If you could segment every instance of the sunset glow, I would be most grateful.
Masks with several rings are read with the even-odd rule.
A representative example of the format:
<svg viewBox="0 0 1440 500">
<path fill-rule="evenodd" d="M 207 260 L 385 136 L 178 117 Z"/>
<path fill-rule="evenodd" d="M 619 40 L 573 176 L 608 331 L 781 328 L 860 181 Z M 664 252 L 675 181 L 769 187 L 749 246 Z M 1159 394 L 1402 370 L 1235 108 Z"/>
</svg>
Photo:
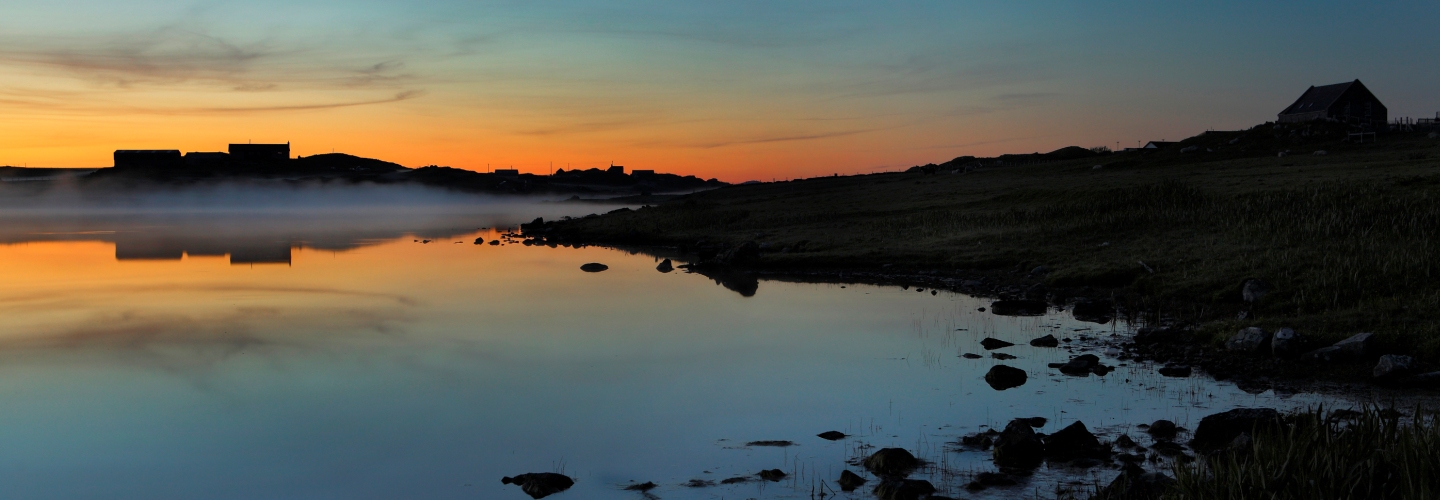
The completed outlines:
<svg viewBox="0 0 1440 500">
<path fill-rule="evenodd" d="M 480 2 L 436 1 L 417 6 L 393 2 L 105 2 L 80 0 L 6 7 L 0 30 L 0 166 L 109 167 L 113 149 L 223 150 L 228 142 L 291 142 L 298 156 L 336 151 L 417 166 L 440 164 L 475 170 L 512 167 L 535 173 L 615 164 L 736 181 L 878 171 L 972 155 L 1046 151 L 1069 145 L 1117 147 L 1148 140 L 1177 139 L 1208 129 L 1236 129 L 1268 121 L 1307 86 L 1362 79 L 1400 116 L 1431 116 L 1440 106 L 1434 87 L 1440 46 L 1433 42 L 1434 2 L 1157 6 L 1147 3 L 1032 3 L 1009 5 L 967 2 L 870 3 Z"/>
</svg>

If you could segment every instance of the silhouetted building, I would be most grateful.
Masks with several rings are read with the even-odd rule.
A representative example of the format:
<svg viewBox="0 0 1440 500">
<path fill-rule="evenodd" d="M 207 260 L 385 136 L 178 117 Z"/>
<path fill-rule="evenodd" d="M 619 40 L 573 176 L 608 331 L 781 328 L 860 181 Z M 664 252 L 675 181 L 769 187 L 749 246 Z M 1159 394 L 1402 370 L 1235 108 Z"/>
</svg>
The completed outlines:
<svg viewBox="0 0 1440 500">
<path fill-rule="evenodd" d="M 1144 145 L 1141 149 L 1151 150 L 1158 149 L 1162 149 L 1167 148 L 1173 145 L 1177 144 L 1177 142 L 1169 141 L 1150 141 Z"/>
<path fill-rule="evenodd" d="M 287 160 L 290 156 L 290 146 L 288 142 L 284 144 L 229 144 L 229 154 L 232 160 L 243 162 L 270 162 Z"/>
<path fill-rule="evenodd" d="M 115 150 L 114 155 L 114 166 L 118 168 L 131 167 L 160 167 L 164 168 L 177 167 L 183 164 L 180 151 L 176 150 Z"/>
<path fill-rule="evenodd" d="M 1300 122 L 1323 119 L 1329 119 L 1358 124 L 1383 125 L 1387 122 L 1388 109 L 1357 79 L 1351 82 L 1328 85 L 1318 87 L 1312 86 L 1304 92 L 1296 102 L 1278 114 L 1278 121 L 1284 123 Z"/>
<path fill-rule="evenodd" d="M 606 172 L 624 174 L 624 167 L 622 166 L 612 164 L 607 170 Z"/>
<path fill-rule="evenodd" d="M 519 173 L 518 169 L 495 169 L 494 172 L 495 175 L 506 177 L 518 177 Z"/>
<path fill-rule="evenodd" d="M 228 162 L 229 155 L 224 152 L 187 152 L 184 156 L 184 165 L 191 167 L 202 167 L 221 166 Z"/>
</svg>

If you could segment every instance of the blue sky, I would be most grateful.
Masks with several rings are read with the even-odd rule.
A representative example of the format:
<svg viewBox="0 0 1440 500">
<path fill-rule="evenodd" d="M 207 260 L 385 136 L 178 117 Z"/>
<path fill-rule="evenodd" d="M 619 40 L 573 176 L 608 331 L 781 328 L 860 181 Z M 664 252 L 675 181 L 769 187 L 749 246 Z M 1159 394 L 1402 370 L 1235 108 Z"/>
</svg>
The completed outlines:
<svg viewBox="0 0 1440 500">
<path fill-rule="evenodd" d="M 231 140 L 291 140 L 302 154 L 338 149 L 413 165 L 435 163 L 478 169 L 497 164 L 535 170 L 554 162 L 584 166 L 616 162 L 735 179 L 779 172 L 784 177 L 893 168 L 969 154 L 992 154 L 1182 138 L 1204 130 L 1242 128 L 1269 120 L 1309 86 L 1361 79 L 1388 105 L 1392 116 L 1433 116 L 1440 108 L 1440 44 L 1433 40 L 1440 2 L 900 2 L 459 2 L 125 2 L 23 0 L 6 8 L 0 26 L 0 135 L 0 163 L 98 167 L 116 147 L 144 142 L 184 149 L 214 149 Z"/>
</svg>

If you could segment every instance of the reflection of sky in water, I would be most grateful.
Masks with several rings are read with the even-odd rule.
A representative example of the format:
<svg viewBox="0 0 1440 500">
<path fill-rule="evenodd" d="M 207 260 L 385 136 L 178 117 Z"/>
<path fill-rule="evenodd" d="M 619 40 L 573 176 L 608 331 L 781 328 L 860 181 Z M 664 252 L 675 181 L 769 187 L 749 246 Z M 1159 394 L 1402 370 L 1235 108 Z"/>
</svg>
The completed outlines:
<svg viewBox="0 0 1440 500">
<path fill-rule="evenodd" d="M 500 476 L 562 468 L 579 482 L 560 498 L 639 498 L 618 488 L 630 481 L 656 481 L 660 498 L 807 498 L 816 478 L 833 482 L 858 444 L 901 446 L 962 471 L 990 470 L 987 453 L 946 451 L 945 442 L 1015 417 L 1046 416 L 1048 433 L 1079 419 L 1109 439 L 1137 424 L 1167 417 L 1190 429 L 1206 414 L 1236 406 L 1311 404 L 1321 399 L 1304 395 L 1282 400 L 1200 380 L 1159 378 L 1151 368 L 1124 367 L 1104 378 L 1063 378 L 1044 364 L 1068 359 L 1069 352 L 1023 345 L 1044 333 L 1107 328 L 1059 317 L 1005 318 L 975 311 L 985 300 L 891 288 L 763 282 L 755 297 L 746 298 L 695 275 L 656 273 L 654 258 L 609 250 L 473 245 L 473 233 L 424 244 L 406 238 L 344 251 L 296 249 L 290 265 L 231 266 L 224 257 L 188 257 L 178 261 L 117 261 L 109 241 L 38 242 L 0 246 L 0 315 L 0 496 L 11 498 L 525 498 L 516 487 L 500 485 Z M 1032 377 L 1023 387 L 996 393 L 980 377 L 996 361 L 959 359 L 987 335 L 1022 344 L 1006 349 Z M 718 480 L 776 467 L 794 473 L 790 481 L 693 489 L 678 485 L 693 478 Z M 1053 491 L 1054 472 L 1044 468 L 1029 485 L 990 494 Z M 794 439 L 792 448 L 743 448 L 744 441 Z M 862 436 L 833 444 L 813 436 L 829 429 Z M 593 275 L 577 270 L 583 262 L 606 262 L 611 270 Z M 1108 481 L 1115 471 L 1098 467 L 1095 480 Z"/>
</svg>

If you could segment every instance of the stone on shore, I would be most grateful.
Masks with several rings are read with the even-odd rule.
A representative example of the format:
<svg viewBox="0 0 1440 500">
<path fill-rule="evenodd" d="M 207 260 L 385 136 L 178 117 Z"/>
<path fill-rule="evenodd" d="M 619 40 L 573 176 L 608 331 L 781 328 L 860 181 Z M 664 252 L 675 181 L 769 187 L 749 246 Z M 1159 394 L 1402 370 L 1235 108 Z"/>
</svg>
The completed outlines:
<svg viewBox="0 0 1440 500">
<path fill-rule="evenodd" d="M 1279 328 L 1273 335 L 1271 341 L 1271 351 L 1274 356 L 1279 357 L 1289 357 L 1298 354 L 1301 340 L 1299 335 L 1292 328 Z"/>
<path fill-rule="evenodd" d="M 1268 347 L 1270 340 L 1270 335 L 1262 329 L 1257 327 L 1248 327 L 1240 331 L 1225 342 L 1225 347 L 1227 351 L 1248 353 L 1252 354 L 1259 353 L 1264 347 Z"/>
<path fill-rule="evenodd" d="M 1207 452 L 1226 449 L 1240 434 L 1253 434 L 1255 430 L 1277 425 L 1279 421 L 1279 414 L 1275 409 L 1265 408 L 1241 408 L 1207 416 L 1202 419 L 1194 432 L 1193 438 L 1190 442 L 1190 447 L 1196 451 Z"/>
<path fill-rule="evenodd" d="M 1374 333 L 1360 333 L 1332 345 L 1309 352 L 1300 357 L 1304 360 L 1314 362 L 1343 362 L 1360 360 L 1366 357 L 1371 349 Z"/>
<path fill-rule="evenodd" d="M 1382 355 L 1377 364 L 1372 371 L 1372 378 L 1378 382 L 1390 382 L 1410 374 L 1413 369 L 1414 360 L 1411 356 L 1397 355 Z"/>
<path fill-rule="evenodd" d="M 1159 500 L 1176 481 L 1161 473 L 1155 472 L 1147 473 L 1137 465 L 1131 464 L 1123 468 L 1121 474 L 1107 486 L 1092 496 L 1092 500 Z"/>
</svg>

